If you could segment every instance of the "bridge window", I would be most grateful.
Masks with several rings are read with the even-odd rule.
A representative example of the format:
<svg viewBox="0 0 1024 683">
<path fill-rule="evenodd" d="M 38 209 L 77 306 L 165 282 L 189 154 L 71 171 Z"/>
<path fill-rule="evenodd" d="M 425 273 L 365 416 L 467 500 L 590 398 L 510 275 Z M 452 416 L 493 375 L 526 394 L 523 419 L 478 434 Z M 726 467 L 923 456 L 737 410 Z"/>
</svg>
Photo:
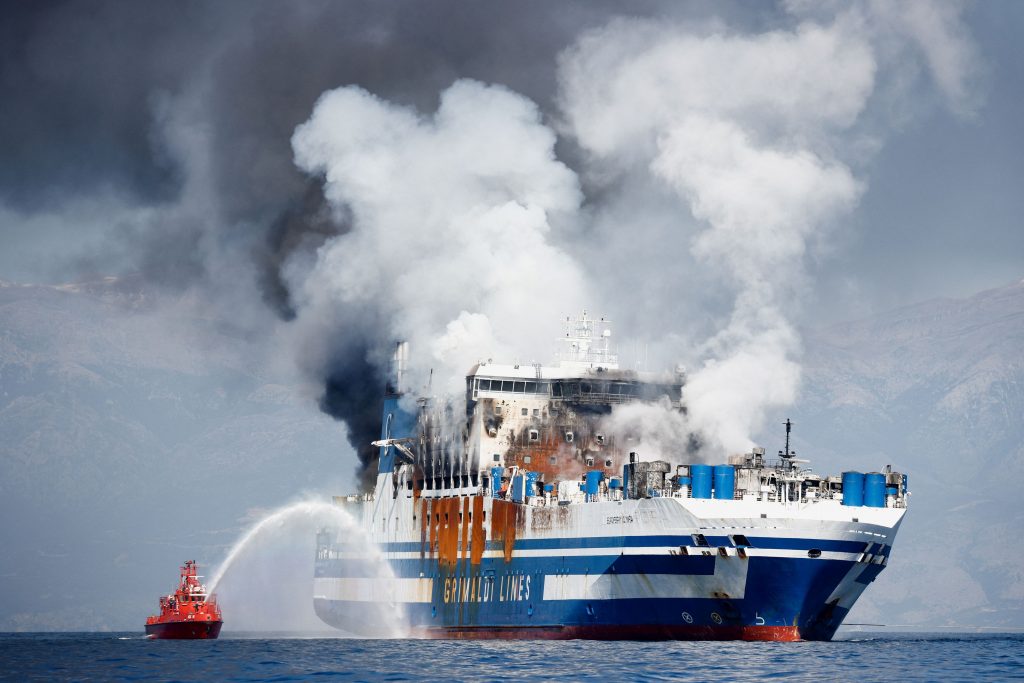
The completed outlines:
<svg viewBox="0 0 1024 683">
<path fill-rule="evenodd" d="M 702 547 L 710 547 L 710 545 L 706 538 L 704 534 L 693 534 L 692 537 L 695 546 Z"/>
<path fill-rule="evenodd" d="M 732 542 L 735 547 L 750 547 L 750 543 L 746 536 L 742 534 L 736 534 L 731 537 Z"/>
</svg>

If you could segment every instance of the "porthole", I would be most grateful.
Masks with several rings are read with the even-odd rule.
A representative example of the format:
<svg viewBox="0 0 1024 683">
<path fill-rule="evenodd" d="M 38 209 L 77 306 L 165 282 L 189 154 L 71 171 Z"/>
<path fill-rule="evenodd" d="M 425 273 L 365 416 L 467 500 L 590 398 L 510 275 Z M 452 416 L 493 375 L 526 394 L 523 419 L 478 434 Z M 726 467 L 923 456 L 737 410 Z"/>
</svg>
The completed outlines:
<svg viewBox="0 0 1024 683">
<path fill-rule="evenodd" d="M 814 559 L 821 557 L 821 550 L 816 548 L 808 549 L 808 557 Z"/>
</svg>

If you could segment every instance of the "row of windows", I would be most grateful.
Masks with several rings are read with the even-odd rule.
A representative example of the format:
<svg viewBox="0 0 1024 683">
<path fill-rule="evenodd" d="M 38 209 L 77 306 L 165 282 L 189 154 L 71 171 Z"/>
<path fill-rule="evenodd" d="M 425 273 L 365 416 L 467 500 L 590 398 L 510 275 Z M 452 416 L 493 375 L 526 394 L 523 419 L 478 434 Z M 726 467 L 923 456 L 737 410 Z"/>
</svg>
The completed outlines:
<svg viewBox="0 0 1024 683">
<path fill-rule="evenodd" d="M 548 395 L 556 397 L 569 397 L 594 394 L 616 396 L 652 398 L 662 394 L 673 396 L 679 395 L 679 388 L 667 385 L 649 385 L 633 382 L 602 381 L 598 382 L 573 380 L 561 381 L 535 380 L 512 380 L 476 378 L 473 386 L 475 391 Z"/>
<path fill-rule="evenodd" d="M 550 395 L 551 387 L 551 383 L 547 381 L 539 381 L 484 379 L 475 379 L 475 386 L 476 390 L 509 393 L 524 393 Z"/>
</svg>

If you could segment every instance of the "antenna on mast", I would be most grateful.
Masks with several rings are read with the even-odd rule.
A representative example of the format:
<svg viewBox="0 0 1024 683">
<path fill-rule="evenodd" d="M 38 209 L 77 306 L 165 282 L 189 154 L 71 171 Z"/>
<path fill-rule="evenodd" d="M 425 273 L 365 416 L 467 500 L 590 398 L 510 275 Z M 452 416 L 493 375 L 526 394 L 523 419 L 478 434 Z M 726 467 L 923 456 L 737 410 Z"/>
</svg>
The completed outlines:
<svg viewBox="0 0 1024 683">
<path fill-rule="evenodd" d="M 786 428 L 786 432 L 785 451 L 784 453 L 780 451 L 780 456 L 788 459 L 792 457 L 796 454 L 790 451 L 790 436 L 792 424 L 788 417 L 784 424 Z"/>
</svg>

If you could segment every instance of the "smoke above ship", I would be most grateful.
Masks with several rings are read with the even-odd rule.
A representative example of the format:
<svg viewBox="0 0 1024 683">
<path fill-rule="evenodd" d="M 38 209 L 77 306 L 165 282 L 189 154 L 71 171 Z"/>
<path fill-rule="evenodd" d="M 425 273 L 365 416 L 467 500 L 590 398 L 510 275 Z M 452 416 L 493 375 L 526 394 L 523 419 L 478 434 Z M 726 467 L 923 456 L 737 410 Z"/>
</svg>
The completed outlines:
<svg viewBox="0 0 1024 683">
<path fill-rule="evenodd" d="M 685 425 L 673 425 L 655 414 L 633 418 L 690 434 L 709 457 L 747 451 L 769 413 L 791 403 L 799 390 L 801 303 L 814 287 L 816 272 L 841 242 L 866 183 L 866 168 L 894 130 L 935 99 L 963 115 L 976 106 L 971 77 L 977 61 L 958 3 L 826 4 L 791 1 L 755 14 L 666 3 L 636 9 L 648 18 L 618 18 L 604 5 L 570 2 L 533 7 L 498 3 L 405 12 L 375 3 L 295 9 L 251 2 L 165 17 L 186 42 L 164 39 L 150 51 L 190 76 L 136 86 L 149 107 L 129 120 L 96 116 L 94 125 L 142 132 L 131 153 L 159 157 L 159 179 L 131 172 L 149 203 L 97 195 L 104 223 L 119 225 L 111 240 L 81 266 L 96 271 L 131 270 L 147 281 L 188 291 L 187 303 L 265 342 L 265 361 L 299 369 L 313 405 L 344 422 L 364 473 L 372 460 L 390 351 L 397 340 L 410 341 L 410 384 L 438 396 L 461 391 L 466 371 L 480 359 L 550 362 L 561 319 L 585 308 L 636 334 L 618 340 L 626 366 L 687 367 Z M 212 51 L 195 35 L 196 14 L 219 37 Z M 147 65 L 121 59 L 125 79 L 145 80 Z M 34 141 L 23 157 L 44 157 L 52 141 Z M 110 133 L 82 128 L 91 145 Z M 53 107 L 35 106 L 19 114 L 28 120 Z M 64 50 L 65 35 L 56 33 L 49 51 Z M 89 148 L 80 157 L 117 164 Z M 69 92 L 103 93 L 85 83 Z M 44 54 L 46 45 L 12 54 Z"/>
<path fill-rule="evenodd" d="M 597 303 L 647 334 L 663 367 L 685 362 L 691 373 L 684 390 L 685 416 L 647 404 L 632 418 L 673 440 L 700 444 L 715 457 L 747 451 L 769 410 L 792 403 L 798 390 L 800 341 L 792 318 L 808 281 L 806 260 L 857 202 L 863 187 L 844 157 L 875 84 L 877 57 L 854 12 L 785 30 L 754 34 L 622 20 L 583 35 L 559 58 L 559 118 L 552 122 L 533 101 L 504 87 L 463 78 L 443 91 L 435 112 L 400 105 L 353 85 L 325 92 L 292 139 L 296 165 L 319 181 L 330 210 L 348 229 L 324 241 L 305 270 L 284 268 L 300 338 L 318 340 L 319 352 L 302 356 L 308 372 L 327 378 L 322 408 L 346 421 L 364 467 L 370 463 L 378 405 L 364 390 L 381 386 L 394 340 L 411 341 L 410 383 L 438 395 L 462 393 L 465 373 L 474 363 L 490 358 L 548 361 L 563 315 Z M 732 310 L 712 320 L 696 318 L 705 290 Z M 577 171 L 559 159 L 559 137 L 574 145 Z"/>
</svg>

